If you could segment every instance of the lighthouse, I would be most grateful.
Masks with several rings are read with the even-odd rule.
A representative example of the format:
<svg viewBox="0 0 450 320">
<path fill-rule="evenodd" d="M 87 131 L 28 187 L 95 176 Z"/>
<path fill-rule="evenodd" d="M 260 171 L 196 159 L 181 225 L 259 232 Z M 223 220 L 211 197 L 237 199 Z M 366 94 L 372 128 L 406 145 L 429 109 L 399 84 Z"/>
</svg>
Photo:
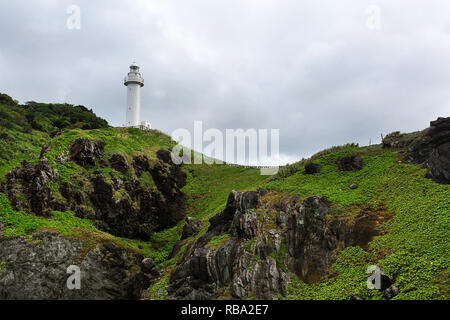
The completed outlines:
<svg viewBox="0 0 450 320">
<path fill-rule="evenodd" d="M 131 127 L 143 129 L 151 129 L 151 124 L 145 121 L 140 122 L 140 91 L 144 84 L 144 80 L 141 75 L 139 70 L 139 66 L 133 62 L 130 67 L 130 71 L 124 80 L 124 84 L 127 88 L 126 120 L 125 127 Z"/>
</svg>

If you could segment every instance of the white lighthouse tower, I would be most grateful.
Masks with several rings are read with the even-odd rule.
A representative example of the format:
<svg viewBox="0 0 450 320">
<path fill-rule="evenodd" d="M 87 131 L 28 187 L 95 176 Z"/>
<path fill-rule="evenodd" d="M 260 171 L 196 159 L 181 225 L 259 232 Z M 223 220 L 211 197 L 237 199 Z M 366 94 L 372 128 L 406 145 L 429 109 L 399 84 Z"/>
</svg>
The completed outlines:
<svg viewBox="0 0 450 320">
<path fill-rule="evenodd" d="M 124 85 L 127 86 L 127 91 L 126 120 L 125 127 L 132 127 L 144 129 L 151 129 L 151 124 L 145 121 L 141 122 L 140 119 L 140 91 L 144 84 L 144 80 L 141 75 L 139 71 L 139 66 L 133 62 L 130 67 L 130 71 L 124 80 Z"/>
</svg>

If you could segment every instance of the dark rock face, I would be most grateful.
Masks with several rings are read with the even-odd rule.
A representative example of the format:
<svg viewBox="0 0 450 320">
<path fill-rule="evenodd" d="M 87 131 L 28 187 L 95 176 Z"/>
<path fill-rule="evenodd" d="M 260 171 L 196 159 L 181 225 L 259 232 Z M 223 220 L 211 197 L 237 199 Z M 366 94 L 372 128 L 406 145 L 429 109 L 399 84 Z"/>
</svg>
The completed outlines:
<svg viewBox="0 0 450 320">
<path fill-rule="evenodd" d="M 15 168 L 7 174 L 5 183 L 0 186 L 0 190 L 6 194 L 15 210 L 25 210 L 39 216 L 50 216 L 49 211 L 54 210 L 61 211 L 72 210 L 77 217 L 91 219 L 99 229 L 117 236 L 148 241 L 155 230 L 160 231 L 174 226 L 184 218 L 187 204 L 185 194 L 180 190 L 186 183 L 186 175 L 179 166 L 172 162 L 169 151 L 165 150 L 157 151 L 158 161 L 152 169 L 146 156 L 135 158 L 134 164 L 138 163 L 140 170 L 147 170 L 154 179 L 157 189 L 144 190 L 141 186 L 139 180 L 133 177 L 120 180 L 110 173 L 110 181 L 99 172 L 94 172 L 94 176 L 87 176 L 77 181 L 78 185 L 67 182 L 59 184 L 59 192 L 65 201 L 55 200 L 50 189 L 47 185 L 50 181 L 55 181 L 59 179 L 58 172 L 51 167 L 45 157 L 33 166 L 26 162 L 20 167 Z M 81 138 L 73 141 L 69 148 L 69 158 L 81 165 L 88 167 L 102 163 L 101 152 L 104 146 L 102 142 Z M 115 153 L 110 160 L 111 166 L 125 174 L 129 167 L 124 156 Z M 128 192 L 128 196 L 122 195 Z"/>
<path fill-rule="evenodd" d="M 450 142 L 442 144 L 435 148 L 431 153 L 429 158 L 426 162 L 426 166 L 428 167 L 429 171 L 427 176 L 432 179 L 436 182 L 443 184 L 450 184 Z"/>
<path fill-rule="evenodd" d="M 418 132 L 413 133 L 409 134 L 403 134 L 398 131 L 391 133 L 382 139 L 382 147 L 385 148 L 395 148 L 399 149 L 404 148 L 408 146 L 416 139 L 419 134 Z"/>
<path fill-rule="evenodd" d="M 399 289 L 395 286 L 391 286 L 385 290 L 383 294 L 383 297 L 388 300 L 391 299 L 397 295 L 398 295 L 399 291 Z"/>
<path fill-rule="evenodd" d="M 109 161 L 111 165 L 112 168 L 124 174 L 126 173 L 129 167 L 128 163 L 126 159 L 123 155 L 119 154 L 116 154 L 112 155 Z"/>
<path fill-rule="evenodd" d="M 319 164 L 315 164 L 315 163 L 310 162 L 305 165 L 305 174 L 313 174 L 320 173 L 321 169 L 321 166 Z"/>
<path fill-rule="evenodd" d="M 253 254 L 244 250 L 243 243 L 248 239 L 257 235 L 263 236 L 256 213 L 251 211 L 260 199 L 257 192 L 245 192 L 231 191 L 226 208 L 217 215 L 210 219 L 211 226 L 208 232 L 189 248 L 172 275 L 168 289 L 169 294 L 179 299 L 209 299 L 214 297 L 215 290 L 222 287 L 229 286 L 232 297 L 243 298 L 255 292 L 259 298 L 272 299 L 274 294 L 280 292 L 285 293 L 287 281 L 286 273 L 277 270 L 276 260 L 268 255 L 276 248 L 262 246 L 258 248 L 264 256 L 265 261 L 254 263 Z M 226 230 L 232 233 L 233 238 L 218 248 L 213 250 L 203 247 L 214 237 L 221 234 Z"/>
<path fill-rule="evenodd" d="M 184 216 L 187 204 L 185 194 L 180 190 L 186 183 L 186 176 L 179 166 L 174 164 L 171 159 L 164 156 L 170 151 L 162 150 L 156 153 L 159 159 L 154 168 L 150 168 L 148 160 L 145 156 L 136 157 L 133 164 L 139 163 L 139 170 L 148 170 L 155 182 L 158 190 L 144 190 L 137 179 L 126 180 L 123 184 L 131 199 L 137 202 L 138 208 L 132 205 L 128 199 L 123 198 L 116 201 L 113 196 L 115 187 L 107 182 L 102 175 L 97 175 L 91 180 L 94 190 L 89 196 L 96 212 L 97 227 L 104 231 L 123 237 L 141 239 L 145 241 L 149 240 L 154 231 L 158 231 L 175 226 Z M 113 184 L 117 186 L 119 182 L 113 180 Z"/>
<path fill-rule="evenodd" d="M 324 198 L 313 196 L 301 201 L 296 197 L 273 204 L 263 198 L 266 193 L 260 190 L 246 192 L 232 191 L 228 198 L 227 204 L 223 211 L 211 218 L 209 230 L 194 243 L 187 245 L 185 254 L 177 262 L 177 267 L 171 275 L 168 292 L 171 297 L 178 299 L 208 299 L 220 297 L 220 292 L 229 292 L 232 298 L 244 299 L 252 295 L 259 299 L 273 299 L 278 295 L 286 295 L 288 279 L 288 271 L 296 273 L 300 278 L 309 283 L 320 281 L 327 273 L 328 268 L 336 259 L 336 250 L 340 241 L 344 246 L 353 245 L 366 245 L 377 232 L 373 230 L 379 222 L 369 214 L 358 216 L 353 224 L 336 218 L 328 223 L 326 219 L 330 203 Z M 230 239 L 213 247 L 207 246 L 211 239 L 226 233 L 230 234 Z M 186 244 L 181 240 L 180 245 Z"/>
<path fill-rule="evenodd" d="M 46 231 L 39 231 L 33 235 L 33 242 L 28 241 L 25 237 L 0 238 L 0 260 L 6 263 L 5 271 L 0 272 L 0 299 L 16 300 L 15 299 L 130 299 L 139 299 L 158 273 L 155 267 L 140 255 L 109 243 L 98 245 L 93 249 L 84 254 L 83 249 L 84 244 L 80 241 L 63 237 Z M 71 265 L 76 265 L 80 267 L 81 273 L 81 290 L 69 290 L 66 285 L 69 275 L 66 269 Z"/>
<path fill-rule="evenodd" d="M 338 160 L 338 166 L 339 170 L 344 171 L 358 171 L 362 169 L 363 167 L 363 162 L 360 156 L 356 155 L 351 155 L 353 156 L 343 157 Z"/>
<path fill-rule="evenodd" d="M 132 164 L 136 174 L 139 178 L 141 176 L 142 172 L 149 171 L 150 169 L 149 159 L 144 155 L 140 155 L 133 158 L 133 164 Z"/>
<path fill-rule="evenodd" d="M 153 231 L 151 224 L 152 217 L 151 215 L 152 211 L 141 213 L 133 208 L 126 198 L 115 201 L 113 197 L 113 187 L 107 183 L 102 175 L 97 175 L 91 181 L 94 187 L 94 191 L 90 195 L 90 200 L 94 207 L 97 214 L 96 219 L 96 226 L 100 229 L 120 237 L 137 238 L 144 240 L 149 240 Z M 140 192 L 145 192 L 141 190 Z"/>
<path fill-rule="evenodd" d="M 186 223 L 183 229 L 181 239 L 182 240 L 194 235 L 198 233 L 201 229 L 203 224 L 201 220 L 193 218 L 194 217 L 188 217 L 185 219 Z"/>
<path fill-rule="evenodd" d="M 49 210 L 56 207 L 60 207 L 53 199 L 51 189 L 45 185 L 49 182 L 58 179 L 58 172 L 49 165 L 47 159 L 43 158 L 34 166 L 25 161 L 21 162 L 21 167 L 17 167 L 10 171 L 6 176 L 6 181 L 2 188 L 8 197 L 13 208 L 18 211 L 20 210 L 24 210 L 32 212 L 38 216 L 46 216 Z M 25 200 L 19 200 L 19 195 L 24 195 Z"/>
<path fill-rule="evenodd" d="M 418 164 L 423 163 L 426 168 L 428 168 L 428 177 L 439 183 L 448 184 L 450 183 L 450 117 L 445 118 L 440 118 L 430 123 L 430 127 L 422 136 L 418 138 L 408 147 L 406 159 L 409 162 Z"/>
<path fill-rule="evenodd" d="M 78 138 L 72 142 L 72 143 L 69 147 L 69 160 L 73 161 L 79 165 L 85 168 L 90 168 L 95 166 L 97 160 L 101 158 L 101 155 L 105 145 L 103 141 L 97 140 L 92 141 L 92 140 L 85 138 Z"/>
<path fill-rule="evenodd" d="M 287 264 L 291 270 L 295 270 L 298 276 L 304 281 L 308 283 L 313 283 L 319 281 L 326 273 L 328 267 L 335 259 L 333 252 L 337 247 L 337 238 L 332 232 L 325 222 L 325 217 L 328 211 L 329 202 L 325 199 L 320 197 L 308 197 L 290 216 L 288 222 L 288 230 L 286 235 L 287 249 L 288 255 L 287 260 Z"/>
<path fill-rule="evenodd" d="M 158 231 L 175 226 L 184 216 L 187 203 L 186 195 L 181 190 L 186 184 L 187 177 L 185 172 L 181 170 L 180 166 L 173 163 L 170 155 L 170 151 L 166 150 L 158 150 L 157 155 L 159 160 L 154 167 L 149 169 L 149 171 L 156 185 L 158 190 L 164 198 L 164 202 L 154 216 L 155 220 L 156 230 Z"/>
</svg>

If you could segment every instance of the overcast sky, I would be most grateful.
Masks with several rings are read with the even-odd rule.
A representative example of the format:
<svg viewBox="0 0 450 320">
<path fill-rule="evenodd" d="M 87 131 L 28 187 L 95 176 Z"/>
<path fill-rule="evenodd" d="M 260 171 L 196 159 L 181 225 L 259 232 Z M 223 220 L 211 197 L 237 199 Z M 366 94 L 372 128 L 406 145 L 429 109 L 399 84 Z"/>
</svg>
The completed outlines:
<svg viewBox="0 0 450 320">
<path fill-rule="evenodd" d="M 126 89 L 122 81 L 134 59 L 140 66 L 146 84 L 142 91 L 142 120 L 149 120 L 155 128 L 170 134 L 179 127 L 192 130 L 194 120 L 202 120 L 204 128 L 280 129 L 280 149 L 282 162 L 293 162 L 328 147 L 356 141 L 363 145 L 380 141 L 380 135 L 397 130 L 407 132 L 422 129 L 439 116 L 450 116 L 450 1 L 378 0 L 322 0 L 318 1 L 258 0 L 135 0 L 70 0 L 0 0 L 0 91 L 20 101 L 60 102 L 85 105 L 117 127 L 125 122 Z M 81 11 L 80 29 L 67 29 L 67 7 L 77 4 Z"/>
</svg>

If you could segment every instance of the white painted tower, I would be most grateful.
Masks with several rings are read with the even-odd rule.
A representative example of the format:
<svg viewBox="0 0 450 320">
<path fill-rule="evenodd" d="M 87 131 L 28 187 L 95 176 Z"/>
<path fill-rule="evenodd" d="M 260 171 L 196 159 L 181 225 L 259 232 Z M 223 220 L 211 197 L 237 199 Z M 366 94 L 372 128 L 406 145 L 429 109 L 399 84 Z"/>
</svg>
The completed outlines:
<svg viewBox="0 0 450 320">
<path fill-rule="evenodd" d="M 139 71 L 139 66 L 133 62 L 130 67 L 130 71 L 124 80 L 124 85 L 127 86 L 127 91 L 126 120 L 125 127 L 132 127 L 144 129 L 149 129 L 152 127 L 149 123 L 140 121 L 140 91 L 144 84 L 144 80 L 141 75 Z"/>
</svg>

